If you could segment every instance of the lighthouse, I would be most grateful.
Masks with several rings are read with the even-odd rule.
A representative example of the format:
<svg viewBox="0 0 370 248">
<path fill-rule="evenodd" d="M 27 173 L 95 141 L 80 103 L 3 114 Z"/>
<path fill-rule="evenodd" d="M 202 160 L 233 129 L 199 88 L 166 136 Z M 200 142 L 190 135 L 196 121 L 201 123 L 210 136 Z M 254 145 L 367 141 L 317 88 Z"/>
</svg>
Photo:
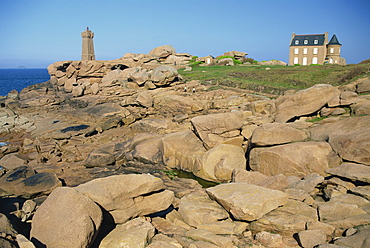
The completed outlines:
<svg viewBox="0 0 370 248">
<path fill-rule="evenodd" d="M 94 33 L 87 27 L 85 31 L 81 33 L 82 39 L 82 55 L 81 59 L 84 60 L 95 60 L 94 46 L 93 41 Z"/>
</svg>

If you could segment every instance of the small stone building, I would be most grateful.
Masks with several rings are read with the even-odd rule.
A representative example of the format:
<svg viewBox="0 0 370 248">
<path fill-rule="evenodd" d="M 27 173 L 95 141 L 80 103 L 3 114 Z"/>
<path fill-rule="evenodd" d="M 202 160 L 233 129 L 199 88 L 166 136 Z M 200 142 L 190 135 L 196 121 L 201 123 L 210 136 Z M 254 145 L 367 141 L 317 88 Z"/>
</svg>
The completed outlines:
<svg viewBox="0 0 370 248">
<path fill-rule="evenodd" d="M 297 65 L 326 64 L 334 64 L 345 65 L 346 63 L 345 59 L 340 56 L 340 47 L 342 46 L 339 42 L 337 36 L 334 34 L 328 43 L 328 33 L 326 32 L 323 34 L 316 34 L 298 35 L 293 32 L 290 44 L 289 65 Z"/>
</svg>

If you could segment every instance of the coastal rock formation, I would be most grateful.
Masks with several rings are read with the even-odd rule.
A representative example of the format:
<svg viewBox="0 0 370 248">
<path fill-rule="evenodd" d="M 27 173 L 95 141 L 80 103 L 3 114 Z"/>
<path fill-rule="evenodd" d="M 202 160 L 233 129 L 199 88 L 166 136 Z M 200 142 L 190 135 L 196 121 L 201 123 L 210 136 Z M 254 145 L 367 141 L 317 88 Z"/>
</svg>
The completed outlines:
<svg viewBox="0 0 370 248">
<path fill-rule="evenodd" d="M 310 141 L 308 142 L 300 142 L 270 147 L 256 148 L 252 148 L 250 155 L 250 166 L 252 170 L 260 172 L 267 175 L 272 175 L 283 174 L 289 176 L 295 176 L 302 177 L 312 172 L 316 172 L 322 175 L 325 175 L 325 169 L 339 165 L 339 159 L 335 153 L 332 150 L 331 146 L 325 142 L 318 142 Z"/>
<path fill-rule="evenodd" d="M 340 91 L 334 87 L 330 85 L 316 85 L 310 88 L 303 90 L 299 91 L 292 95 L 284 95 L 277 98 L 275 102 L 276 107 L 275 122 L 286 122 L 296 117 L 312 114 L 320 110 L 324 105 L 329 103 L 333 98 L 339 98 Z"/>
<path fill-rule="evenodd" d="M 32 226 L 30 237 L 32 242 L 39 246 L 42 245 L 49 247 L 87 247 L 92 244 L 100 228 L 102 221 L 103 214 L 99 206 L 86 196 L 72 188 L 64 187 L 59 187 L 53 191 L 47 199 L 38 209 L 33 217 Z"/>
<path fill-rule="evenodd" d="M 206 190 L 210 197 L 220 203 L 227 211 L 231 213 L 233 217 L 239 220 L 253 221 L 260 218 L 267 213 L 287 203 L 288 199 L 287 195 L 282 192 L 268 189 L 251 184 L 241 183 L 230 183 L 228 184 L 222 184 Z"/>
<path fill-rule="evenodd" d="M 0 199 L 1 209 L 18 233 L 8 227 L 1 230 L 0 241 L 9 246 L 14 243 L 56 246 L 109 247 L 118 242 L 134 243 L 146 247 L 251 247 L 259 245 L 283 247 L 312 246 L 325 247 L 323 243 L 356 239 L 366 244 L 365 231 L 370 220 L 369 137 L 368 95 L 358 95 L 366 91 L 367 79 L 361 79 L 345 86 L 318 85 L 305 90 L 287 93 L 274 100 L 240 89 L 213 89 L 215 85 L 205 85 L 198 81 L 183 81 L 176 68 L 180 68 L 179 62 L 188 60 L 189 54 L 179 54 L 169 47 L 149 54 L 126 54 L 120 59 L 112 61 L 59 61 L 49 67 L 51 78 L 50 82 L 34 85 L 1 100 L 0 117 L 1 142 L 0 149 Z M 314 244 L 309 239 L 310 235 L 317 237 Z"/>
</svg>

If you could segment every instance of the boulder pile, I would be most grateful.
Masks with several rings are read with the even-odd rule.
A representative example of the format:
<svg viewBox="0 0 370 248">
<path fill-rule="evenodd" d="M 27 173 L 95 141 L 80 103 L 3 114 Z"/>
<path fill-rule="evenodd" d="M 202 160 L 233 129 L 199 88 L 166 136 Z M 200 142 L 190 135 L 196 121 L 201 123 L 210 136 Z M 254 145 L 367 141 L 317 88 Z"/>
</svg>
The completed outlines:
<svg viewBox="0 0 370 248">
<path fill-rule="evenodd" d="M 369 243 L 370 203 L 370 97 L 370 81 L 367 77 L 345 86 L 317 85 L 308 89 L 287 93 L 273 100 L 244 90 L 211 90 L 197 81 L 183 82 L 175 67 L 159 64 L 175 53 L 170 46 L 152 50 L 149 55 L 127 55 L 119 61 L 95 62 L 68 61 L 55 63 L 49 67 L 52 80 L 15 92 L 1 100 L 0 117 L 1 142 L 0 147 L 0 247 L 190 247 L 367 247 Z M 184 172 L 195 174 L 193 179 L 181 177 Z M 142 65 L 126 63 L 129 59 Z M 209 184 L 204 189 L 198 182 Z"/>
</svg>

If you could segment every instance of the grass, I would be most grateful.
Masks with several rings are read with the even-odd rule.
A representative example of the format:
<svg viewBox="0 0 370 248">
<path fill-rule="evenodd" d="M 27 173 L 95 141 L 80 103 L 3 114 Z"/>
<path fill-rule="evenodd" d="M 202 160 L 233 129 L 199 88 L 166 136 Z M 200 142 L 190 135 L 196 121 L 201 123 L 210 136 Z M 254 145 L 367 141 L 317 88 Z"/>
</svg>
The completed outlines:
<svg viewBox="0 0 370 248">
<path fill-rule="evenodd" d="M 187 71 L 179 70 L 179 73 L 183 76 L 186 81 L 195 80 L 200 80 L 202 84 L 212 86 L 223 86 L 239 88 L 267 94 L 279 95 L 286 91 L 291 89 L 296 90 L 304 89 L 312 86 L 316 84 L 330 84 L 334 86 L 344 85 L 360 77 L 367 75 L 369 76 L 370 64 L 353 64 L 344 66 L 334 65 L 310 66 L 275 66 L 253 65 L 218 66 L 194 67 L 192 71 Z"/>
</svg>

